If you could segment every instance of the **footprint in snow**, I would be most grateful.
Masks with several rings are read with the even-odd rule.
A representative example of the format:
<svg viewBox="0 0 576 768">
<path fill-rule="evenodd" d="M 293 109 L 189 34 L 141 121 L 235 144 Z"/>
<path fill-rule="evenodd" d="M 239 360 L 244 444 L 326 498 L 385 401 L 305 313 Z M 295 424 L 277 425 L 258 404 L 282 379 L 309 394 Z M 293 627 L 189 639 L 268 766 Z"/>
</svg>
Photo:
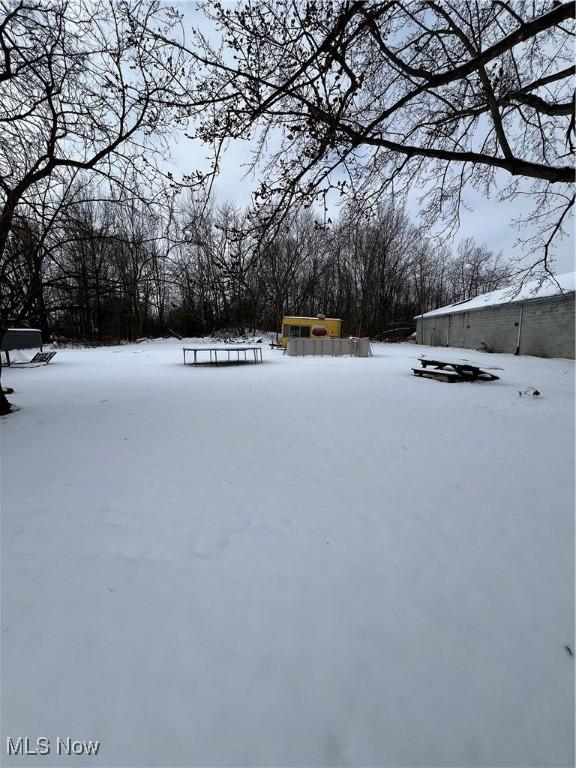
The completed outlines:
<svg viewBox="0 0 576 768">
<path fill-rule="evenodd" d="M 211 558 L 227 549 L 230 545 L 234 537 L 251 527 L 252 519 L 246 519 L 227 526 L 223 523 L 222 527 L 206 528 L 193 538 L 191 549 L 193 556 L 203 559 Z"/>
</svg>

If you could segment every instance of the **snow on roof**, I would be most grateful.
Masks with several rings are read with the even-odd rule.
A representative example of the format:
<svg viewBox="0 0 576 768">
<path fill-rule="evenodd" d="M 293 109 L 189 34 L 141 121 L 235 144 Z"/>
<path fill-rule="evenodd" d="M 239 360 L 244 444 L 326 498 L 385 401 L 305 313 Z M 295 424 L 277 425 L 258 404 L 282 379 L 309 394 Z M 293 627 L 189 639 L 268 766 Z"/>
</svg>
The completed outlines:
<svg viewBox="0 0 576 768">
<path fill-rule="evenodd" d="M 444 315 L 480 309 L 491 306 L 508 303 L 542 298 L 575 291 L 575 272 L 554 275 L 554 279 L 548 278 L 542 283 L 538 280 L 527 282 L 519 289 L 514 285 L 488 293 L 481 294 L 471 299 L 436 309 L 417 317 L 427 317 L 439 315 Z"/>
</svg>

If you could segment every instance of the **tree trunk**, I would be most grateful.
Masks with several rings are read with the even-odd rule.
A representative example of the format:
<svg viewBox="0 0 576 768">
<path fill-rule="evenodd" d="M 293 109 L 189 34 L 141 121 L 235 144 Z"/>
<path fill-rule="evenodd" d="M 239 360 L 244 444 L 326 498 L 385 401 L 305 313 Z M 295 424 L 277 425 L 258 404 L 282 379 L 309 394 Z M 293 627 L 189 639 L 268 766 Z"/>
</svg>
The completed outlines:
<svg viewBox="0 0 576 768">
<path fill-rule="evenodd" d="M 12 411 L 12 407 L 10 403 L 7 399 L 0 385 L 0 417 L 8 414 Z"/>
<path fill-rule="evenodd" d="M 4 256 L 8 239 L 15 213 L 18 199 L 18 194 L 13 192 L 8 194 L 3 208 L 0 214 L 0 307 L 2 304 L 1 288 L 6 267 Z M 2 367 L 0 364 L 0 416 L 9 414 L 12 410 L 12 406 L 6 397 L 2 389 L 1 382 Z M 0 343 L 4 336 L 6 328 L 0 328 Z"/>
<path fill-rule="evenodd" d="M 1 376 L 3 367 L 0 363 L 0 416 L 6 415 L 10 413 L 12 409 L 12 407 L 10 403 L 7 399 L 3 391 L 1 384 Z M 5 331 L 3 327 L 0 331 L 0 344 L 4 337 Z"/>
</svg>

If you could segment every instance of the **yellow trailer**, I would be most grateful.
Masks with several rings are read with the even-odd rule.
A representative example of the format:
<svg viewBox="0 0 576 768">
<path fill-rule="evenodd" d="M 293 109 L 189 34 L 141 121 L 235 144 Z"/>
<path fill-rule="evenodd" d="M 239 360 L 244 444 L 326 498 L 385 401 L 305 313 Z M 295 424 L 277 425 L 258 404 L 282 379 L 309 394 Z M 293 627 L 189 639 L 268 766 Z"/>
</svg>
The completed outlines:
<svg viewBox="0 0 576 768">
<path fill-rule="evenodd" d="M 318 339 L 329 338 L 341 338 L 341 319 L 331 318 L 326 318 L 322 315 L 315 317 L 309 317 L 287 316 L 283 317 L 281 334 L 279 340 L 280 345 L 285 348 L 290 337 Z"/>
</svg>

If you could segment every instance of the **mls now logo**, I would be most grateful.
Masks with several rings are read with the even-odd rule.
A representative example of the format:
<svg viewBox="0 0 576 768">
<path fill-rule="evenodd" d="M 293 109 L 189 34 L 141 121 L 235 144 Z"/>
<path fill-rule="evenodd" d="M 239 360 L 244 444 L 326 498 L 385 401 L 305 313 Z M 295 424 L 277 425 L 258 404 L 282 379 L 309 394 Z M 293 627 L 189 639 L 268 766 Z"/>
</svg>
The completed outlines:
<svg viewBox="0 0 576 768">
<path fill-rule="evenodd" d="M 42 737 L 32 740 L 28 737 L 7 737 L 7 754 L 19 756 L 46 755 L 50 754 L 51 750 L 50 738 Z M 64 738 L 58 737 L 56 740 L 55 750 L 58 755 L 65 755 L 84 756 L 97 755 L 100 747 L 100 741 L 73 740 L 69 737 Z"/>
</svg>

